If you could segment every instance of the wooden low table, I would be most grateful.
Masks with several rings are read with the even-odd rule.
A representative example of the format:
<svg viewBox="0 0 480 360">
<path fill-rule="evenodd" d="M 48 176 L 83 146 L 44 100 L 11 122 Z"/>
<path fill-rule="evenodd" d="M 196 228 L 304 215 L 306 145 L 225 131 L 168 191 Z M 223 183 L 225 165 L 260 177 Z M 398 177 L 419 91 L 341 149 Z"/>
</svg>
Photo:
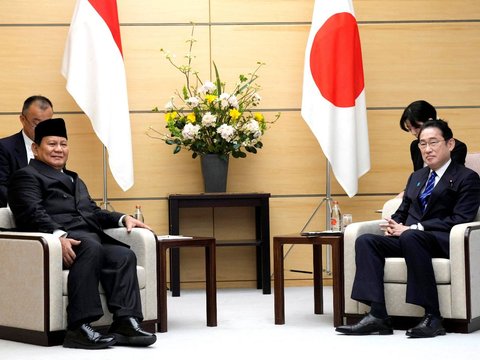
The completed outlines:
<svg viewBox="0 0 480 360">
<path fill-rule="evenodd" d="M 205 247 L 205 253 L 206 290 L 206 303 L 207 325 L 212 327 L 217 326 L 217 312 L 216 289 L 216 243 L 215 238 L 209 237 L 174 238 L 161 239 L 157 239 L 157 276 L 158 280 L 157 287 L 157 294 L 158 332 L 167 332 L 167 282 L 166 278 L 167 270 L 167 249 L 186 247 Z"/>
<path fill-rule="evenodd" d="M 273 239 L 274 273 L 274 300 L 275 324 L 280 325 L 285 324 L 285 308 L 284 285 L 284 257 L 283 246 L 286 244 L 304 244 L 313 246 L 313 268 L 314 290 L 314 314 L 323 314 L 323 287 L 322 264 L 322 245 L 332 245 L 333 279 L 333 308 L 334 326 L 339 326 L 343 324 L 344 303 L 343 258 L 343 234 L 330 234 L 326 233 L 313 236 L 290 235 L 276 236 Z"/>
<path fill-rule="evenodd" d="M 191 208 L 217 208 L 242 207 L 254 208 L 255 212 L 255 239 L 242 240 L 236 241 L 223 241 L 217 238 L 216 241 L 217 246 L 227 246 L 231 247 L 246 246 L 253 246 L 256 250 L 256 266 L 257 288 L 263 290 L 263 294 L 271 294 L 271 283 L 270 274 L 271 270 L 270 261 L 270 237 L 269 214 L 269 193 L 199 193 L 195 194 L 171 194 L 168 196 L 169 226 L 169 234 L 177 234 L 181 233 L 181 225 L 180 209 Z M 173 249 L 170 252 L 170 289 L 173 297 L 180 296 L 180 253 L 178 249 Z"/>
</svg>

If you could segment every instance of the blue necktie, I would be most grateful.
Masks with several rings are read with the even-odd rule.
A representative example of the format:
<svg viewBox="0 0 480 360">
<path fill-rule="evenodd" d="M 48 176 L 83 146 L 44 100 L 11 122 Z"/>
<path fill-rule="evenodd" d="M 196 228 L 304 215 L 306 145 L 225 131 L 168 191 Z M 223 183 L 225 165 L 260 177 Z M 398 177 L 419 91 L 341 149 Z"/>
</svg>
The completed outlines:
<svg viewBox="0 0 480 360">
<path fill-rule="evenodd" d="M 426 209 L 429 198 L 433 190 L 435 183 L 435 179 L 436 175 L 435 171 L 432 171 L 429 177 L 426 185 L 424 190 L 421 194 L 419 198 L 421 202 L 423 211 L 427 210 Z"/>
</svg>

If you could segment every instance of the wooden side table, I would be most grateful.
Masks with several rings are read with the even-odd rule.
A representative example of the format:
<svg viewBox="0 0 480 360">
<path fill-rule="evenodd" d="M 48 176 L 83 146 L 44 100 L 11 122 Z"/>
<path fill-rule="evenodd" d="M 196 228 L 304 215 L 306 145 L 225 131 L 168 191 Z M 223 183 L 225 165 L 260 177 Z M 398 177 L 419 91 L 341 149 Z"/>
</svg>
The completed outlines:
<svg viewBox="0 0 480 360">
<path fill-rule="evenodd" d="M 275 324 L 280 325 L 285 324 L 285 308 L 284 285 L 284 257 L 283 246 L 286 244 L 305 244 L 313 246 L 313 267 L 314 289 L 314 314 L 323 314 L 323 288 L 322 265 L 322 245 L 332 245 L 333 279 L 333 304 L 334 326 L 342 325 L 343 321 L 344 308 L 343 253 L 343 234 L 319 234 L 321 235 L 309 236 L 293 235 L 275 236 L 273 239 L 274 273 L 274 300 Z"/>
<path fill-rule="evenodd" d="M 205 253 L 206 290 L 206 303 L 207 325 L 212 327 L 217 326 L 217 311 L 216 288 L 216 258 L 215 254 L 216 250 L 215 238 L 209 237 L 193 237 L 189 239 L 186 238 L 178 239 L 173 238 L 169 239 L 161 239 L 157 240 L 157 296 L 158 332 L 167 332 L 167 283 L 166 279 L 167 269 L 167 249 L 177 249 L 181 247 L 205 247 Z"/>
<path fill-rule="evenodd" d="M 200 193 L 198 194 L 172 194 L 168 196 L 169 219 L 169 230 L 170 234 L 180 234 L 180 208 L 200 208 L 205 207 L 209 208 L 222 207 L 253 207 L 255 210 L 255 228 L 256 238 L 254 239 L 235 241 L 227 241 L 223 242 L 217 239 L 216 246 L 256 246 L 256 265 L 257 289 L 263 289 L 263 294 L 271 294 L 270 263 L 270 239 L 269 216 L 269 193 Z M 173 249 L 170 253 L 170 280 L 172 296 L 180 296 L 180 254 L 178 249 Z"/>
</svg>

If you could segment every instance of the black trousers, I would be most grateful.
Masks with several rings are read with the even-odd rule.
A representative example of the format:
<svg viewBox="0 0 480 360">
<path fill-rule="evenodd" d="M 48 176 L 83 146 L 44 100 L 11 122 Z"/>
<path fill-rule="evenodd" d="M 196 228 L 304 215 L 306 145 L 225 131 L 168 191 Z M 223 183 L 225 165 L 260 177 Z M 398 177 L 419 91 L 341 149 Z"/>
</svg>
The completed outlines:
<svg viewBox="0 0 480 360">
<path fill-rule="evenodd" d="M 77 326 L 83 323 L 92 322 L 102 317 L 103 313 L 99 291 L 99 283 L 105 291 L 108 309 L 113 315 L 114 319 L 123 316 L 132 316 L 137 318 L 141 321 L 143 319 L 136 267 L 136 257 L 132 250 L 120 244 L 104 243 L 98 234 L 80 231 L 69 232 L 68 237 L 81 241 L 80 245 L 73 247 L 77 257 L 70 269 L 68 279 L 68 293 L 67 320 L 69 328 Z"/>
<path fill-rule="evenodd" d="M 436 237 L 428 232 L 417 230 L 407 230 L 399 237 L 395 237 L 367 234 L 361 235 L 355 243 L 356 271 L 351 298 L 369 305 L 373 302 L 385 303 L 384 286 L 384 266 L 386 257 L 404 257 L 407 265 L 407 279 L 406 302 L 421 306 L 430 311 L 439 311 L 438 296 L 432 262 L 432 257 L 448 258 L 448 254 L 442 249 Z"/>
</svg>

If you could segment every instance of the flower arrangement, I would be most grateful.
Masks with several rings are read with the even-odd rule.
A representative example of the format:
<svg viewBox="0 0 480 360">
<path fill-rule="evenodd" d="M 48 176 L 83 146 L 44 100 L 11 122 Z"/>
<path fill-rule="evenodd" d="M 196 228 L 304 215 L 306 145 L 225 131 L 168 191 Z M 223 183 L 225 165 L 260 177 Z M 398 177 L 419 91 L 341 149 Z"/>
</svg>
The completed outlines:
<svg viewBox="0 0 480 360">
<path fill-rule="evenodd" d="M 167 134 L 162 133 L 150 127 L 151 131 L 155 132 L 154 136 L 163 140 L 168 144 L 175 146 L 173 153 L 178 153 L 183 148 L 192 151 L 192 157 L 210 154 L 217 154 L 224 158 L 231 154 L 235 158 L 245 158 L 247 152 L 254 153 L 263 146 L 261 139 L 267 129 L 267 122 L 261 112 L 252 110 L 261 103 L 261 98 L 258 92 L 260 88 L 255 82 L 258 78 L 257 72 L 265 64 L 258 62 L 255 70 L 246 76 L 240 74 L 239 81 L 233 89 L 228 91 L 225 84 L 221 81 L 217 67 L 214 62 L 215 79 L 202 82 L 198 73 L 192 69 L 192 49 L 195 42 L 193 35 L 194 27 L 192 27 L 192 37 L 187 42 L 189 46 L 189 53 L 184 57 L 188 60 L 186 65 L 177 65 L 171 54 L 161 49 L 170 63 L 184 75 L 186 83 L 183 87 L 181 93 L 177 90 L 175 94 L 165 106 L 165 115 Z M 281 114 L 277 114 L 275 120 L 269 123 L 274 123 Z M 156 106 L 153 111 L 160 112 Z"/>
</svg>

